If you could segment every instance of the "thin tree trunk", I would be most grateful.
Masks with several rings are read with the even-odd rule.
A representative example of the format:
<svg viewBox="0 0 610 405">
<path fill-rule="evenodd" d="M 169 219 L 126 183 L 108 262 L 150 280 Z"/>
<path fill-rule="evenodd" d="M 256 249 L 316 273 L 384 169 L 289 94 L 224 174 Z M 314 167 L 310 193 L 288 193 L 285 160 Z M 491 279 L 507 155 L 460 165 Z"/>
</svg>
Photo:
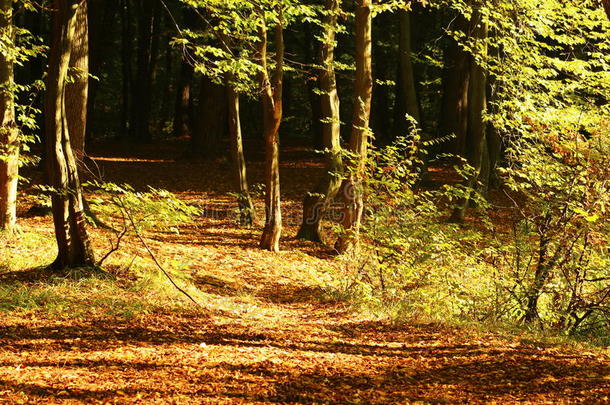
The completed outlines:
<svg viewBox="0 0 610 405">
<path fill-rule="evenodd" d="M 307 194 L 303 202 L 303 218 L 297 237 L 301 239 L 317 242 L 322 242 L 321 227 L 321 221 L 325 212 L 338 193 L 341 183 L 339 175 L 342 170 L 340 135 L 340 102 L 338 94 L 334 64 L 334 52 L 336 45 L 336 33 L 340 7 L 340 0 L 326 0 L 326 11 L 324 15 L 324 34 L 323 41 L 320 47 L 320 61 L 322 68 L 319 76 L 320 82 L 321 129 L 326 161 L 326 170 L 319 182 L 313 190 Z"/>
<path fill-rule="evenodd" d="M 344 204 L 342 226 L 345 232 L 338 240 L 335 247 L 340 252 L 346 251 L 358 238 L 364 206 L 362 185 L 361 180 L 367 155 L 368 141 L 370 134 L 369 124 L 370 118 L 372 94 L 372 8 L 371 0 L 358 0 L 356 11 L 355 42 L 356 56 L 355 91 L 354 109 L 349 147 L 350 151 L 356 158 L 351 162 L 347 179 L 343 181 L 342 187 Z"/>
<path fill-rule="evenodd" d="M 241 225 L 250 226 L 254 223 L 255 211 L 249 191 L 247 176 L 246 165 L 244 154 L 241 128 L 239 95 L 232 86 L 229 78 L 226 85 L 227 92 L 229 123 L 229 137 L 232 162 L 233 175 L 235 183 L 239 213 L 239 222 Z"/>
<path fill-rule="evenodd" d="M 85 143 L 92 140 L 94 136 L 93 131 L 93 124 L 95 119 L 97 95 L 100 84 L 99 78 L 107 46 L 115 39 L 105 34 L 108 26 L 114 19 L 118 10 L 121 15 L 123 6 L 122 0 L 88 0 L 88 12 L 89 50 L 89 71 L 90 73 L 88 86 L 87 115 L 85 135 Z"/>
<path fill-rule="evenodd" d="M 609 19 L 610 19 L 610 0 L 602 0 L 602 3 L 605 11 Z"/>
<path fill-rule="evenodd" d="M 150 131 L 150 119 L 152 107 L 152 93 L 159 48 L 158 44 L 161 14 L 160 2 L 156 1 L 152 2 L 152 6 L 147 0 L 138 1 L 140 18 L 139 23 L 138 43 L 137 64 L 137 74 L 135 78 L 135 99 L 132 100 L 132 129 L 134 138 L 139 141 L 146 143 L 152 141 L 152 135 Z"/>
<path fill-rule="evenodd" d="M 322 116 L 320 95 L 316 91 L 316 81 L 312 78 L 308 78 L 307 83 L 307 93 L 310 106 L 311 120 L 309 129 L 313 147 L 317 149 L 324 149 L 324 142 L 322 134 Z M 304 35 L 304 53 L 305 63 L 312 66 L 316 63 L 315 59 L 317 54 L 315 43 L 315 37 L 309 22 L 303 23 Z M 318 79 L 321 80 L 318 73 Z"/>
<path fill-rule="evenodd" d="M 175 114 L 173 124 L 173 135 L 176 137 L 181 137 L 191 135 L 190 120 L 191 84 L 194 76 L 194 69 L 191 63 L 183 57 L 180 70 L 176 95 Z"/>
<path fill-rule="evenodd" d="M 119 134 L 123 138 L 132 132 L 131 127 L 134 123 L 129 119 L 133 116 L 131 108 L 132 76 L 131 64 L 132 60 L 133 44 L 131 34 L 131 15 L 130 0 L 121 0 L 121 25 L 122 29 L 121 34 L 122 38 L 121 45 L 122 88 L 121 120 Z"/>
<path fill-rule="evenodd" d="M 18 132 L 15 122 L 15 110 L 13 89 L 14 81 L 14 62 L 4 53 L 0 53 L 0 176 L 0 231 L 13 232 L 16 226 L 16 210 L 18 179 L 19 153 Z M 0 28 L 4 35 L 12 41 L 14 37 L 12 5 L 12 0 L 0 0 Z"/>
<path fill-rule="evenodd" d="M 47 155 L 46 167 L 49 184 L 54 190 L 52 197 L 52 207 L 58 251 L 58 255 L 52 266 L 59 269 L 67 267 L 85 267 L 94 265 L 94 256 L 88 237 L 83 205 L 82 192 L 75 158 L 72 150 L 67 120 L 65 99 L 66 93 L 66 79 L 68 75 L 70 56 L 76 24 L 77 9 L 82 2 L 74 0 L 55 0 L 53 17 L 54 23 L 54 32 L 49 59 L 49 69 L 46 86 L 45 128 Z M 86 109 L 86 105 L 82 105 L 81 109 Z"/>
<path fill-rule="evenodd" d="M 548 262 L 549 240 L 541 236 L 540 235 L 538 258 L 533 284 L 527 294 L 527 301 L 525 313 L 523 320 L 526 323 L 532 323 L 538 319 L 539 319 L 538 306 L 538 302 L 543 288 L 546 283 L 550 270 L 550 266 Z"/>
<path fill-rule="evenodd" d="M 72 149 L 79 164 L 82 164 L 84 155 L 86 127 L 87 119 L 87 108 L 82 107 L 87 105 L 88 100 L 89 80 L 89 47 L 88 24 L 88 1 L 84 0 L 77 9 L 75 20 L 76 20 L 75 29 L 70 56 L 70 66 L 69 75 L 71 79 L 66 86 L 66 94 L 65 99 L 68 128 Z"/>
<path fill-rule="evenodd" d="M 258 51 L 261 69 L 259 75 L 259 80 L 262 94 L 263 116 L 263 128 L 266 154 L 265 177 L 266 184 L 265 197 L 265 204 L 266 220 L 260 244 L 261 248 L 278 252 L 282 228 L 279 161 L 279 131 L 283 112 L 282 101 L 284 45 L 283 34 L 283 21 L 280 8 L 280 16 L 275 28 L 275 71 L 270 78 L 267 61 L 267 32 L 264 22 L 259 29 L 259 46 Z"/>
</svg>

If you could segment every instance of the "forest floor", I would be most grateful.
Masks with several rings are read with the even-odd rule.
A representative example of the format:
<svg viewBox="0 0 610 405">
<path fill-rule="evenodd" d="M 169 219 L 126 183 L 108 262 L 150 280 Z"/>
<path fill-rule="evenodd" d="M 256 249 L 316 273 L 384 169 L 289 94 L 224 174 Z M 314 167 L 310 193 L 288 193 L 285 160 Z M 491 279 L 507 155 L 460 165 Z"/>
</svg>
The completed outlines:
<svg viewBox="0 0 610 405">
<path fill-rule="evenodd" d="M 17 240 L 0 244 L 0 293 L 0 403 L 197 403 L 420 404 L 487 403 L 610 403 L 610 358 L 606 350 L 539 341 L 517 335 L 512 336 L 423 322 L 393 323 L 358 311 L 324 291 L 322 283 L 334 262 L 328 248 L 294 240 L 301 197 L 321 169 L 318 160 L 296 148 L 284 149 L 282 173 L 286 226 L 282 252 L 275 254 L 258 250 L 259 227 L 240 230 L 232 221 L 231 183 L 226 162 L 201 163 L 178 159 L 184 144 L 170 141 L 162 150 L 153 147 L 135 154 L 112 145 L 101 146 L 91 155 L 108 181 L 127 182 L 142 190 L 146 184 L 170 190 L 185 200 L 205 206 L 208 214 L 177 233 L 153 232 L 145 237 L 163 265 L 188 273 L 191 286 L 203 308 L 195 308 L 178 295 L 169 301 L 154 301 L 161 292 L 148 293 L 147 299 L 158 305 L 137 307 L 144 290 L 82 281 L 65 284 L 43 278 L 36 269 L 54 258 L 51 218 L 20 217 L 22 231 Z M 147 256 L 134 239 L 108 263 L 120 269 L 136 255 Z M 99 253 L 108 249 L 105 232 L 93 229 L 93 243 Z M 254 161 L 249 176 L 261 181 L 262 162 Z M 141 259 L 142 268 L 151 264 Z"/>
</svg>

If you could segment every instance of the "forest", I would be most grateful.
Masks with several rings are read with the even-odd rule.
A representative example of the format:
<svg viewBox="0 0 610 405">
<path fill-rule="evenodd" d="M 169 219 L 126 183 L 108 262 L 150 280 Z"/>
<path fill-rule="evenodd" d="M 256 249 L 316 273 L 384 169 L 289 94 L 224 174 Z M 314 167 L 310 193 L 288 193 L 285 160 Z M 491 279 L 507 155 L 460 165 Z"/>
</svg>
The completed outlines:
<svg viewBox="0 0 610 405">
<path fill-rule="evenodd" d="M 0 0 L 0 403 L 162 403 L 181 404 L 288 403 L 292 404 L 607 403 L 610 398 L 610 0 Z"/>
</svg>

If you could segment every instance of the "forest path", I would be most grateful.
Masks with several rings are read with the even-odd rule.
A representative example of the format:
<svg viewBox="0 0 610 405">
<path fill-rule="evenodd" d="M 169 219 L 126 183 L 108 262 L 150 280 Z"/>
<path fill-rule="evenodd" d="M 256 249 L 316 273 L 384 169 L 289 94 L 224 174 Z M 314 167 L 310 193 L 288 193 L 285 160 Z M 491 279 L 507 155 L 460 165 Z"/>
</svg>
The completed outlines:
<svg viewBox="0 0 610 405">
<path fill-rule="evenodd" d="M 325 249 L 286 238 L 281 254 L 260 251 L 256 246 L 259 231 L 237 229 L 223 216 L 232 202 L 217 193 L 202 193 L 204 185 L 182 185 L 181 173 L 207 173 L 203 180 L 223 177 L 222 168 L 190 163 L 98 160 L 110 179 L 134 182 L 151 179 L 151 164 L 163 166 L 153 176 L 172 186 L 183 198 L 207 204 L 212 215 L 177 235 L 163 234 L 150 235 L 150 244 L 163 262 L 181 261 L 205 296 L 204 309 L 178 312 L 159 310 L 129 318 L 113 317 L 97 313 L 48 315 L 45 311 L 0 312 L 0 403 L 135 403 L 209 404 L 271 403 L 344 404 L 565 403 L 610 403 L 610 359 L 603 353 L 536 342 L 432 324 L 390 324 L 350 310 L 344 303 L 331 299 L 319 286 L 329 262 Z M 50 232 L 49 218 L 43 221 L 22 220 L 23 226 L 37 232 Z M 289 213 L 299 208 L 296 197 L 285 206 Z M 106 241 L 95 233 L 94 242 L 100 250 Z M 293 235 L 295 224 L 288 221 L 286 235 Z M 304 185 L 288 183 L 288 194 Z"/>
</svg>

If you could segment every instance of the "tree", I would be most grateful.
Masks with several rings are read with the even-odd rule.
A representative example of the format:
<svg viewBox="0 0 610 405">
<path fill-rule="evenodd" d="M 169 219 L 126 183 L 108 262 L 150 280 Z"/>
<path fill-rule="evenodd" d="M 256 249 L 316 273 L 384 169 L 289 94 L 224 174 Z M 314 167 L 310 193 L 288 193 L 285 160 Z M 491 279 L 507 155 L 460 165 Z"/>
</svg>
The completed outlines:
<svg viewBox="0 0 610 405">
<path fill-rule="evenodd" d="M 479 54 L 471 54 L 469 63 L 470 69 L 469 78 L 467 120 L 467 129 L 465 142 L 466 148 L 465 152 L 468 163 L 472 169 L 466 182 L 467 189 L 476 188 L 479 181 L 487 186 L 489 175 L 489 150 L 487 144 L 487 124 L 483 116 L 487 107 L 487 74 L 483 66 L 484 60 L 487 55 L 487 47 L 486 43 L 488 31 L 487 25 L 484 20 L 479 7 L 474 7 L 470 24 L 471 28 L 470 35 L 479 45 Z M 452 222 L 463 222 L 470 200 L 467 196 L 454 211 L 451 218 Z"/>
<path fill-rule="evenodd" d="M 442 138 L 453 134 L 456 138 L 450 143 L 452 153 L 461 156 L 465 155 L 468 120 L 468 93 L 470 74 L 470 55 L 455 38 L 449 37 L 444 52 L 444 66 L 442 80 L 443 84 L 441 110 L 439 120 L 439 134 Z M 456 36 L 463 36 L 468 32 L 469 22 L 459 11 L 452 21 L 454 21 Z"/>
<path fill-rule="evenodd" d="M 420 107 L 416 91 L 415 80 L 411 52 L 411 12 L 407 10 L 398 10 L 399 26 L 399 71 L 397 84 L 399 85 L 397 97 L 402 103 L 401 113 L 399 118 L 402 122 L 395 126 L 401 129 L 401 133 L 406 132 L 406 121 L 404 118 L 405 114 L 409 115 L 421 124 Z"/>
<path fill-rule="evenodd" d="M 279 133 L 283 110 L 282 105 L 282 93 L 284 52 L 283 23 L 282 6 L 278 5 L 276 9 L 277 15 L 274 29 L 275 33 L 275 69 L 270 73 L 267 57 L 268 42 L 267 37 L 267 23 L 261 9 L 261 22 L 258 28 L 258 54 L 260 69 L 258 77 L 263 107 L 263 134 L 265 142 L 265 153 L 266 157 L 265 172 L 265 209 L 266 215 L 264 228 L 260 244 L 261 248 L 273 251 L 279 251 L 279 244 L 282 228 L 279 161 Z"/>
<path fill-rule="evenodd" d="M 340 252 L 346 251 L 358 237 L 364 206 L 361 183 L 361 178 L 366 158 L 370 133 L 369 124 L 370 119 L 373 81 L 372 76 L 372 5 L 371 0 L 358 0 L 356 11 L 355 32 L 356 65 L 354 95 L 354 108 L 349 146 L 349 152 L 352 154 L 347 176 L 342 185 L 344 207 L 343 211 L 342 226 L 345 232 L 338 240 L 335 247 Z"/>
<path fill-rule="evenodd" d="M 233 174 L 237 196 L 237 200 L 239 212 L 239 223 L 242 225 L 250 226 L 254 223 L 255 211 L 250 194 L 248 184 L 242 138 L 239 95 L 231 83 L 230 75 L 227 79 L 226 87 L 228 106 L 228 122 L 229 140 Z"/>
<path fill-rule="evenodd" d="M 204 75 L 201 79 L 199 102 L 195 127 L 191 139 L 191 149 L 190 153 L 197 157 L 201 157 L 209 159 L 214 159 L 218 157 L 222 148 L 222 142 L 226 137 L 228 129 L 227 100 L 227 90 L 223 84 L 215 82 L 213 78 Z"/>
<path fill-rule="evenodd" d="M 66 86 L 77 21 L 78 10 L 84 1 L 72 0 L 55 0 L 53 16 L 53 41 L 51 45 L 49 59 L 49 69 L 47 77 L 45 101 L 46 172 L 49 185 L 52 189 L 52 208 L 56 239 L 58 247 L 58 255 L 51 267 L 56 268 L 93 266 L 94 256 L 89 240 L 83 206 L 82 190 L 75 158 L 71 145 L 66 107 Z M 86 105 L 81 105 L 81 109 L 86 109 Z"/>
<path fill-rule="evenodd" d="M 141 142 L 148 142 L 152 141 L 152 136 L 149 129 L 152 104 L 152 90 L 158 58 L 159 46 L 161 11 L 161 5 L 159 1 L 155 1 L 151 4 L 146 0 L 136 0 L 137 11 L 139 16 L 138 23 L 137 54 L 136 74 L 134 82 L 132 105 L 132 120 L 130 129 L 134 138 Z"/>
<path fill-rule="evenodd" d="M 14 85 L 14 60 L 9 51 L 14 38 L 12 0 L 0 0 L 0 35 L 2 35 L 2 41 L 8 44 L 0 55 L 0 231 L 12 232 L 16 225 L 16 212 L 19 158 L 19 147 L 18 132 L 15 120 Z"/>
<path fill-rule="evenodd" d="M 122 75 L 121 90 L 122 99 L 121 108 L 121 120 L 119 130 L 119 134 L 126 136 L 132 132 L 131 128 L 133 124 L 132 120 L 133 116 L 131 100 L 131 95 L 133 87 L 132 61 L 133 47 L 131 21 L 131 7 L 130 0 L 120 0 L 121 16 L 121 71 Z"/>
<path fill-rule="evenodd" d="M 182 55 L 176 93 L 176 99 L 173 126 L 173 135 L 177 137 L 192 135 L 191 120 L 191 90 L 194 73 L 194 62 L 186 50 L 183 50 Z M 186 27 L 193 30 L 196 26 L 196 13 L 190 9 L 185 9 L 183 13 Z"/>
<path fill-rule="evenodd" d="M 66 86 L 66 93 L 65 97 L 68 129 L 72 148 L 78 161 L 81 163 L 84 155 L 85 139 L 87 122 L 87 108 L 83 108 L 83 105 L 88 106 L 89 76 L 89 41 L 88 18 L 88 0 L 83 0 L 77 11 L 75 29 L 70 58 L 69 82 Z"/>
<path fill-rule="evenodd" d="M 341 184 L 340 174 L 342 169 L 340 134 L 341 125 L 340 120 L 340 100 L 338 94 L 336 79 L 334 51 L 336 46 L 336 37 L 340 7 L 340 0 L 327 0 L 322 21 L 324 32 L 320 49 L 320 60 L 321 70 L 319 76 L 320 88 L 321 126 L 323 145 L 326 162 L 325 172 L 315 188 L 305 196 L 303 203 L 303 216 L 301 225 L 297 235 L 298 238 L 317 242 L 322 242 L 321 227 L 321 220 L 329 205 L 336 196 Z"/>
</svg>

